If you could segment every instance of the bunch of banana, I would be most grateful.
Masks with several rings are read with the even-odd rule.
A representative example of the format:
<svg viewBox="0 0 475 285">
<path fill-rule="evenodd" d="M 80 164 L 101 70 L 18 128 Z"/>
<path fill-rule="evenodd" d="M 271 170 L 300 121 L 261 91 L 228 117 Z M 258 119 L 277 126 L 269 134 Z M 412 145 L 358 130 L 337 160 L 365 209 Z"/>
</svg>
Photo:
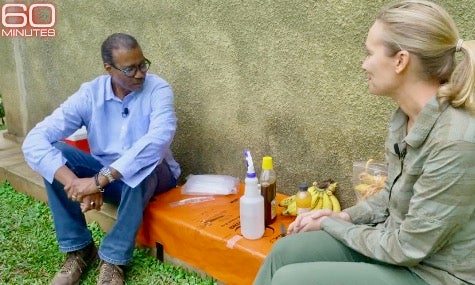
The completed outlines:
<svg viewBox="0 0 475 285">
<path fill-rule="evenodd" d="M 341 208 L 340 204 L 338 200 L 334 194 L 337 188 L 337 183 L 330 179 L 318 183 L 314 182 L 307 190 L 311 193 L 312 198 L 312 202 L 311 206 L 312 210 L 323 209 L 329 209 L 335 212 L 340 212 Z M 292 195 L 282 200 L 279 204 L 279 206 L 287 208 L 282 211 L 282 215 L 286 215 L 297 216 L 296 195 Z"/>
<path fill-rule="evenodd" d="M 313 195 L 312 198 L 312 210 L 325 209 L 329 209 L 335 212 L 341 212 L 341 207 L 340 202 L 334 194 L 337 188 L 337 183 L 333 181 L 326 181 L 318 184 L 314 183 L 314 191 L 316 192 L 315 199 Z"/>
</svg>

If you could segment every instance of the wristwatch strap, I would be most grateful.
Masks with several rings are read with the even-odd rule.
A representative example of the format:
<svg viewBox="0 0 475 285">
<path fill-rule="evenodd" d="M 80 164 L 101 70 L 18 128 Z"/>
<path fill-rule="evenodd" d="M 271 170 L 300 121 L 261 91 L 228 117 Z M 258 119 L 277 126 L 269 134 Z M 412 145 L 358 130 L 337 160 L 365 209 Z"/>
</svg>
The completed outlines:
<svg viewBox="0 0 475 285">
<path fill-rule="evenodd" d="M 116 179 L 112 176 L 112 175 L 111 171 L 109 167 L 105 167 L 101 168 L 101 169 L 99 173 L 100 174 L 107 178 L 108 182 L 111 183 Z"/>
</svg>

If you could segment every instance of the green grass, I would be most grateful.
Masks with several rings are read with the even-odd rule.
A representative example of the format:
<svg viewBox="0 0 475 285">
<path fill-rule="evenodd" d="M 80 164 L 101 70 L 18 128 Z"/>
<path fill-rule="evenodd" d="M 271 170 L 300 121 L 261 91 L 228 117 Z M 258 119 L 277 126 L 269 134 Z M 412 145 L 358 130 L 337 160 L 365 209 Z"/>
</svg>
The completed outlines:
<svg viewBox="0 0 475 285">
<path fill-rule="evenodd" d="M 55 237 L 55 233 L 51 215 L 47 205 L 21 193 L 15 191 L 7 181 L 0 181 L 0 284 L 48 284 L 63 262 L 64 254 L 59 251 Z M 210 278 L 203 278 L 196 273 L 164 263 L 160 263 L 145 250 L 141 249 L 135 249 L 133 262 L 126 268 L 126 284 L 188 284 L 217 285 L 216 281 Z M 85 273 L 81 284 L 95 284 L 98 273 L 97 262 Z M 105 234 L 97 224 L 93 223 L 89 225 L 95 241 L 98 245 Z"/>
<path fill-rule="evenodd" d="M 6 130 L 7 129 L 7 125 L 5 124 L 6 125 L 1 125 L 1 119 L 0 121 L 0 132 L 2 130 Z"/>
</svg>

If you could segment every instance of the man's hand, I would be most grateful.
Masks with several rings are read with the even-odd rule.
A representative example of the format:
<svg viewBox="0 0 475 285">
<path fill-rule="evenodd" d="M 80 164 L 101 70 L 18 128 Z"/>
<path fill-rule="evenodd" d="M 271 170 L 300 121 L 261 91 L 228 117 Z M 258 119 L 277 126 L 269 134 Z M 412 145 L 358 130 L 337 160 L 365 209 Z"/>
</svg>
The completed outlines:
<svg viewBox="0 0 475 285">
<path fill-rule="evenodd" d="M 90 195 L 99 192 L 96 185 L 94 177 L 88 178 L 79 178 L 65 165 L 64 165 L 58 169 L 55 174 L 55 179 L 64 185 L 64 189 L 69 199 L 73 201 L 81 202 L 84 196 Z"/>
<path fill-rule="evenodd" d="M 101 208 L 103 204 L 103 197 L 101 192 L 100 192 L 89 195 L 85 196 L 84 196 L 81 202 L 80 206 L 83 213 L 84 213 L 90 210 L 94 209 L 99 211 Z"/>
<path fill-rule="evenodd" d="M 74 178 L 68 183 L 64 185 L 64 190 L 66 191 L 68 198 L 74 201 L 81 202 L 85 196 L 93 194 L 100 193 L 99 192 L 96 186 L 94 176 L 89 178 Z"/>
</svg>

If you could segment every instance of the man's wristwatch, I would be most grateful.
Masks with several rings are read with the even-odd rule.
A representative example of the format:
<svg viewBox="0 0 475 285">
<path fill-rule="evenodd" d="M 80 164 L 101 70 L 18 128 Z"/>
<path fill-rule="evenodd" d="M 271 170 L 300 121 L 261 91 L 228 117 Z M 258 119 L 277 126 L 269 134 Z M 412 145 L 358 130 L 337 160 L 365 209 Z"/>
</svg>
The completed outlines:
<svg viewBox="0 0 475 285">
<path fill-rule="evenodd" d="M 103 167 L 99 172 L 99 174 L 104 175 L 102 176 L 106 177 L 109 183 L 112 183 L 115 179 L 112 175 L 111 171 L 109 167 Z"/>
</svg>

